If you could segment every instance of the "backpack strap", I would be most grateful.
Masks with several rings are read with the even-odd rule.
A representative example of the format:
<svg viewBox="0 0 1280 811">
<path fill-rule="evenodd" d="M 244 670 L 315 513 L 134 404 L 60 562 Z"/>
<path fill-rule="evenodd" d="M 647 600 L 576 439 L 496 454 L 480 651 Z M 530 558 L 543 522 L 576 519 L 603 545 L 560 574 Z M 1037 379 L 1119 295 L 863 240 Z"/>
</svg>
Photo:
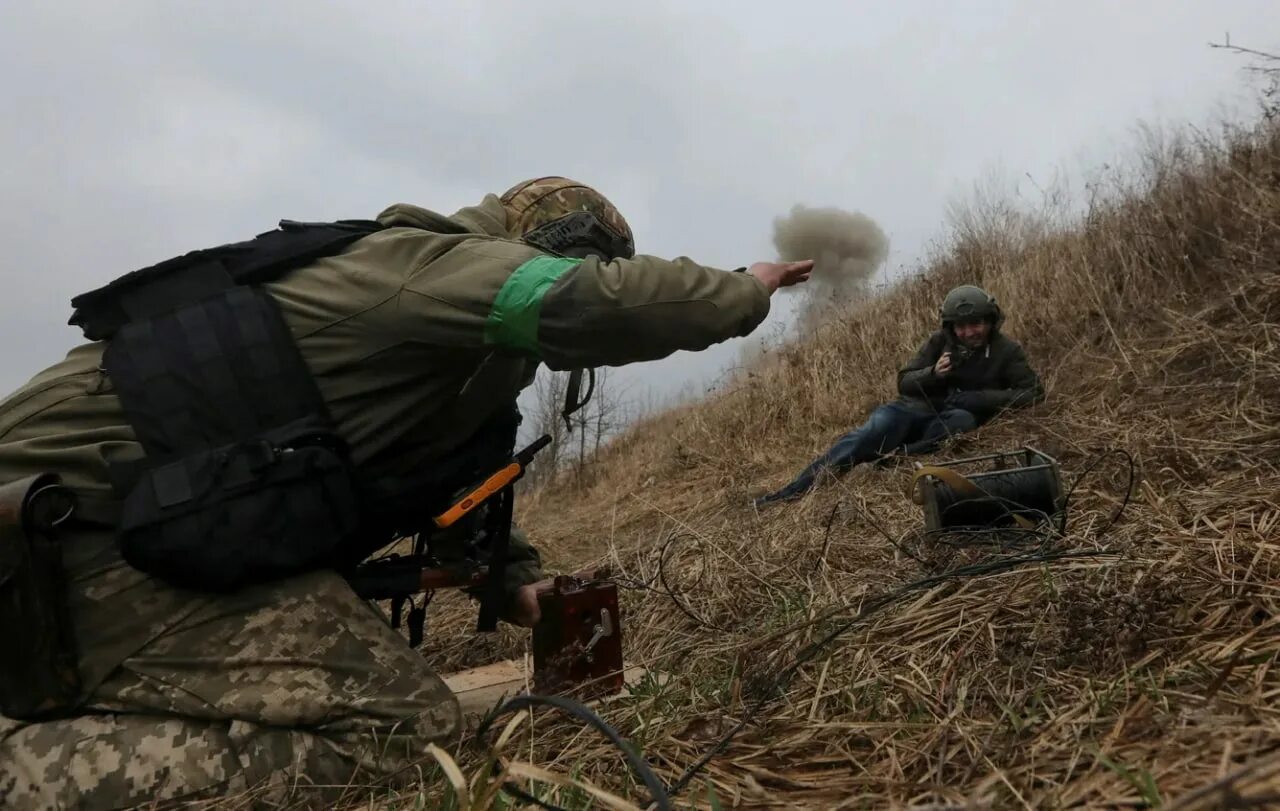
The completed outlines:
<svg viewBox="0 0 1280 811">
<path fill-rule="evenodd" d="M 336 254 L 355 241 L 385 228 L 380 222 L 366 220 L 342 220 L 331 223 L 316 223 L 281 220 L 278 229 L 260 234 L 251 240 L 194 251 L 127 274 L 100 288 L 72 298 L 74 312 L 68 323 L 80 327 L 89 340 L 107 340 L 126 323 L 143 320 L 237 286 L 261 284 L 276 280 L 288 272 L 323 257 Z"/>
<path fill-rule="evenodd" d="M 363 512 L 348 451 L 275 300 L 259 286 L 324 256 L 335 254 L 359 238 L 384 228 L 377 222 L 299 223 L 285 220 L 279 228 L 248 241 L 193 252 L 129 274 L 73 300 L 72 323 L 82 326 L 87 337 L 109 341 L 102 358 L 126 417 L 144 451 L 145 459 L 111 467 L 112 485 L 122 503 L 118 527 L 121 552 L 130 565 L 182 587 L 223 591 L 320 567 L 341 565 L 357 550 Z"/>
</svg>

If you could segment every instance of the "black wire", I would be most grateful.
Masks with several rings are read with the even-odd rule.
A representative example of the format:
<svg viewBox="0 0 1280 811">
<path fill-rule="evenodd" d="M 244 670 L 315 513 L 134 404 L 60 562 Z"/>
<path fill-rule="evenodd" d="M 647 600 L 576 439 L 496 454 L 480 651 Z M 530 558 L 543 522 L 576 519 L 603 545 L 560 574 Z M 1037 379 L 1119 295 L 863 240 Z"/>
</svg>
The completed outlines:
<svg viewBox="0 0 1280 811">
<path fill-rule="evenodd" d="M 525 803 L 533 804 L 547 811 L 568 811 L 568 809 L 543 800 L 524 790 L 514 783 L 508 782 L 502 786 L 503 791 L 509 795 Z"/>
<path fill-rule="evenodd" d="M 642 580 L 613 574 L 610 579 L 617 587 L 625 590 L 642 591 L 651 591 L 657 593 L 662 593 L 652 585 L 657 579 L 656 571 L 648 580 Z"/>
<path fill-rule="evenodd" d="M 1112 456 L 1123 456 L 1128 464 L 1128 478 L 1122 500 L 1104 527 L 1093 534 L 1095 538 L 1105 536 L 1124 513 L 1130 501 L 1136 476 L 1136 464 L 1131 454 L 1122 449 L 1112 449 L 1096 455 L 1085 469 L 1078 474 L 1064 497 L 1058 516 L 1057 537 L 1066 537 L 1070 501 L 1082 482 L 1099 467 L 1103 461 Z M 1041 539 L 1042 545 L 1047 546 L 1055 538 L 1044 531 L 1045 526 L 1052 527 L 1053 516 L 1049 516 L 1041 510 L 1029 510 L 1040 515 L 1042 520 L 1035 529 L 1008 527 L 996 529 L 992 527 L 951 527 L 917 533 L 924 537 L 947 543 L 946 537 L 952 535 L 975 535 L 990 539 L 991 532 L 1012 533 L 1024 532 Z M 990 500 L 1001 504 L 1006 503 L 1026 511 L 1030 509 L 1016 502 L 991 493 L 978 486 Z M 962 499 L 944 507 L 943 513 L 964 503 L 970 499 Z M 1013 512 L 1006 507 L 1005 516 L 1012 516 Z M 978 544 L 946 544 L 953 546 L 969 546 Z M 1001 544 L 1002 549 L 1008 548 Z"/>
<path fill-rule="evenodd" d="M 867 522 L 875 529 L 896 549 L 922 565 L 927 562 L 910 551 L 890 534 L 877 522 L 872 517 L 869 511 L 863 509 L 861 505 L 855 503 L 854 505 Z"/>
<path fill-rule="evenodd" d="M 837 501 L 832 507 L 824 528 L 824 537 L 822 546 L 810 569 L 810 574 L 816 573 L 826 560 L 831 544 L 831 529 L 838 512 L 841 506 L 841 502 Z"/>
<path fill-rule="evenodd" d="M 799 652 L 791 664 L 778 674 L 756 700 L 748 712 L 706 752 L 683 772 L 667 789 L 672 797 L 687 787 L 694 777 L 744 729 L 749 721 L 773 698 L 777 696 L 801 668 L 842 635 L 875 614 L 911 594 L 950 581 L 993 574 L 1012 570 L 1025 564 L 1050 562 L 1067 559 L 1116 555 L 1121 553 L 1108 548 L 1094 550 L 1082 549 L 1047 551 L 1042 548 L 1037 552 L 973 564 L 913 581 L 864 604 L 857 614 Z M 1121 454 L 1130 460 L 1130 478 L 1125 498 L 1105 529 L 1110 529 L 1128 506 L 1134 473 L 1132 456 L 1122 450 L 1113 450 L 1101 455 L 1077 478 L 1068 494 L 1068 499 L 1082 479 L 1108 455 Z M 825 618 L 837 616 L 843 611 L 836 611 Z M 1064 500 L 1063 515 L 1067 509 Z"/>
<path fill-rule="evenodd" d="M 1128 478 L 1123 499 L 1103 529 L 1095 533 L 1095 537 L 1100 537 L 1106 534 L 1118 521 L 1130 502 L 1134 483 L 1136 479 L 1136 464 L 1132 455 L 1124 449 L 1110 449 L 1095 456 L 1092 462 L 1078 475 L 1065 496 L 1063 505 L 1060 532 L 1065 535 L 1067 523 L 1067 509 L 1076 490 L 1082 481 L 1100 465 L 1102 461 L 1112 456 L 1123 456 L 1127 462 L 1128 468 Z"/>
<path fill-rule="evenodd" d="M 650 591 L 668 597 L 679 611 L 701 627 L 726 633 L 734 633 L 737 629 L 717 624 L 699 616 L 683 603 L 680 596 L 685 592 L 678 592 L 667 583 L 666 564 L 668 553 L 677 541 L 692 538 L 696 540 L 696 536 L 686 532 L 677 532 L 668 537 L 659 550 L 655 574 L 646 581 L 631 579 L 626 583 L 618 581 L 620 586 L 626 589 Z M 703 581 L 700 577 L 694 588 Z M 662 588 L 653 585 L 656 580 Z"/>
<path fill-rule="evenodd" d="M 1019 513 L 1029 513 L 1039 515 L 1043 522 L 1051 522 L 1051 516 L 1043 510 L 1029 505 L 1035 497 L 1028 492 L 1019 493 L 1019 498 L 1015 499 L 994 493 L 982 484 L 970 481 L 981 495 L 965 495 L 956 497 L 955 491 L 945 484 L 939 485 L 939 498 L 954 498 L 955 500 L 944 505 L 942 511 L 943 516 L 958 508 L 973 504 L 995 505 L 1002 510 L 1002 514 L 995 518 L 988 520 L 986 524 L 971 525 L 965 528 L 990 528 L 1000 519 L 1016 520 Z M 1011 484 L 1015 488 L 1029 489 L 1029 484 L 1044 484 L 1044 480 L 1037 482 L 1027 476 L 1024 470 L 1001 471 L 1006 477 L 996 480 L 1007 486 Z M 1007 478 L 1014 475 L 1022 475 L 1019 479 Z"/>
<path fill-rule="evenodd" d="M 1012 527 L 1005 527 L 998 530 L 983 531 L 978 529 L 925 531 L 920 533 L 920 545 L 947 549 L 951 553 L 943 560 L 932 559 L 926 566 L 930 572 L 947 572 L 956 558 L 964 550 L 979 550 L 984 546 L 993 548 L 983 553 L 997 555 L 987 560 L 1003 560 L 1011 556 L 1050 552 L 1055 538 L 1039 528 L 1031 530 Z"/>
<path fill-rule="evenodd" d="M 1027 529 L 1019 527 L 1003 527 L 998 529 L 960 528 L 951 528 L 932 530 L 912 530 L 910 535 L 914 535 L 920 545 L 929 544 L 948 548 L 954 551 L 992 546 L 999 553 L 1025 553 L 1033 550 L 1048 551 L 1057 537 L 1042 527 Z"/>
<path fill-rule="evenodd" d="M 751 718 L 782 690 L 799 669 L 839 637 L 874 614 L 913 593 L 948 581 L 991 574 L 1013 569 L 1026 563 L 1048 562 L 1057 560 L 1118 554 L 1110 549 L 1097 550 L 1070 550 L 1053 553 L 1038 553 L 968 566 L 908 583 L 865 604 L 856 616 L 831 631 L 821 639 L 805 647 L 790 665 L 776 676 L 748 711 L 744 712 L 742 719 L 668 787 L 669 794 L 674 796 L 687 787 L 694 777 L 744 729 Z"/>
<path fill-rule="evenodd" d="M 624 756 L 628 764 L 644 783 L 656 808 L 660 811 L 669 811 L 672 807 L 667 789 L 645 761 L 637 755 L 616 730 L 585 705 L 563 696 L 521 695 L 507 700 L 484 719 L 477 729 L 477 737 L 482 737 L 500 716 L 537 705 L 549 706 L 593 727 L 603 734 Z M 526 802 L 532 802 L 549 811 L 565 811 L 560 808 L 532 796 L 513 783 L 508 782 L 503 785 L 504 791 Z"/>
<path fill-rule="evenodd" d="M 731 633 L 735 630 L 699 617 L 692 610 L 685 606 L 667 581 L 665 563 L 667 552 L 670 547 L 681 535 L 673 535 L 664 546 L 659 555 L 657 565 L 657 573 L 659 582 L 674 605 L 683 613 L 695 622 L 707 628 L 726 633 Z"/>
<path fill-rule="evenodd" d="M 1000 518 L 1014 519 L 1019 513 L 1015 513 L 1011 507 L 1018 509 L 1020 513 L 1027 513 L 1040 516 L 1040 523 L 1051 523 L 1051 516 L 1042 510 L 1034 508 L 1013 499 L 993 494 L 979 487 L 982 492 L 983 496 L 966 496 L 944 506 L 943 515 L 956 508 L 975 502 L 992 503 L 1002 509 L 1003 513 Z M 991 524 L 986 525 L 975 525 L 959 528 L 980 530 L 994 528 Z"/>
<path fill-rule="evenodd" d="M 1016 514 L 1009 506 L 1016 508 L 1022 513 L 1038 514 L 1040 518 L 1035 527 L 1029 528 L 1018 526 L 998 526 L 993 523 L 978 525 L 945 526 L 929 530 L 910 530 L 903 538 L 913 535 L 923 540 L 929 540 L 955 549 L 994 545 L 1002 552 L 1025 551 L 1026 545 L 1022 541 L 1028 539 L 1038 540 L 1039 550 L 1046 551 L 1057 537 L 1045 528 L 1052 529 L 1052 517 L 1042 510 L 1029 507 L 1017 501 L 991 493 L 980 485 L 975 485 L 985 497 L 977 496 L 965 497 L 944 506 L 940 517 L 944 519 L 949 511 L 973 501 L 987 501 L 999 507 L 1004 512 L 999 518 L 1016 519 Z M 980 542 L 951 541 L 950 538 L 965 539 L 974 538 Z M 910 555 L 922 564 L 929 565 L 926 560 Z M 901 545 L 894 543 L 895 547 L 905 550 L 905 543 Z M 1004 540 L 1011 535 L 1012 541 Z"/>
<path fill-rule="evenodd" d="M 951 581 L 1009 571 L 1026 564 L 1120 554 L 1111 548 L 1047 551 L 1047 544 L 1054 538 L 1038 528 L 1019 531 L 1043 538 L 1039 551 L 969 565 L 915 580 L 863 604 L 856 615 L 800 650 L 790 664 L 775 675 L 741 719 L 669 786 L 664 786 L 646 762 L 636 756 L 614 729 L 588 708 L 576 701 L 560 696 L 522 695 L 508 700 L 482 722 L 477 733 L 481 737 L 497 718 L 510 712 L 540 704 L 554 707 L 596 728 L 621 752 L 634 772 L 641 777 L 658 811 L 672 808 L 670 798 L 686 788 L 716 755 L 723 751 L 769 701 L 779 695 L 799 670 L 838 638 L 880 611 L 893 605 L 908 595 Z M 1115 525 L 1129 504 L 1135 475 L 1135 466 L 1132 456 L 1122 449 L 1116 449 L 1101 454 L 1076 478 L 1064 499 L 1058 537 L 1065 535 L 1067 507 L 1080 482 L 1110 455 L 1122 455 L 1129 461 L 1129 479 L 1123 500 L 1105 527 L 1093 537 L 1101 537 Z M 684 606 L 666 581 L 664 565 L 667 552 L 683 534 L 676 533 L 666 541 L 659 553 L 656 576 L 646 582 L 636 581 L 629 587 L 665 593 L 682 612 L 703 626 L 724 630 L 698 617 Z M 512 796 L 550 811 L 566 810 L 536 798 L 512 782 L 503 784 L 503 790 Z M 990 535 L 991 529 L 967 528 L 960 530 L 944 530 L 937 533 Z M 860 508 L 868 519 L 891 543 L 919 562 L 924 562 L 904 549 Z M 824 620 L 837 616 L 847 610 L 842 608 L 827 615 Z M 1042 525 L 1052 527 L 1051 516 L 1044 515 Z M 661 584 L 662 590 L 653 587 L 654 578 Z M 998 502 L 1008 500 L 992 495 Z"/>
</svg>

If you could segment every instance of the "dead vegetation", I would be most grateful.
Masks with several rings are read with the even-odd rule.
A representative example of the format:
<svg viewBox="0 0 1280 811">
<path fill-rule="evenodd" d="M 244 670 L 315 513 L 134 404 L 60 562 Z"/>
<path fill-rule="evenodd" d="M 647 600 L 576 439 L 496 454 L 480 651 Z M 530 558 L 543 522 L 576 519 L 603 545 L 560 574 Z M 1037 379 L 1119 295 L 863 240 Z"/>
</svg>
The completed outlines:
<svg viewBox="0 0 1280 811">
<path fill-rule="evenodd" d="M 1275 710 L 1280 509 L 1280 130 L 1266 124 L 1259 129 L 1149 139 L 1140 171 L 1099 178 L 1087 209 L 1074 223 L 1055 211 L 1019 212 L 991 204 L 969 211 L 925 272 L 854 311 L 814 340 L 778 351 L 721 396 L 640 425 L 605 451 L 601 483 L 586 492 L 549 490 L 533 498 L 523 522 L 565 567 L 604 556 L 635 589 L 626 596 L 628 658 L 662 674 L 604 713 L 670 783 L 744 718 L 749 722 L 686 788 L 676 804 L 701 807 L 1221 807 L 1234 792 L 1243 801 L 1280 792 L 1280 713 Z M 1107 456 L 1078 487 L 1066 536 L 1049 540 L 1048 550 L 1110 551 L 1104 555 L 1029 563 L 912 589 L 852 626 L 779 683 L 803 651 L 882 596 L 939 571 L 906 555 L 895 542 L 921 523 L 906 494 L 909 469 L 857 471 L 794 505 L 756 514 L 748 496 L 781 482 L 890 393 L 894 366 L 927 332 L 945 290 L 972 280 L 995 292 L 1050 389 L 1047 404 L 997 421 L 950 449 L 947 454 L 1035 445 L 1059 458 L 1069 481 L 1106 450 L 1123 449 L 1135 458 L 1138 475 L 1122 517 L 1109 527 L 1129 483 L 1122 459 Z M 644 802 L 616 752 L 579 726 L 538 713 L 518 757 Z M 433 654 L 443 668 L 463 662 L 465 629 Z M 1008 559 L 1008 553 L 969 550 L 949 567 Z M 488 652 L 519 654 L 518 634 Z"/>
<path fill-rule="evenodd" d="M 925 270 L 830 324 L 815 339 L 772 353 L 719 397 L 647 420 L 603 450 L 596 485 L 546 489 L 525 500 L 522 521 L 556 569 L 608 560 L 625 584 L 627 659 L 656 673 L 601 711 L 668 784 L 738 728 L 674 800 L 682 808 L 878 808 L 1257 807 L 1280 798 L 1280 275 L 1280 128 L 1266 121 L 1257 128 L 1150 139 L 1137 168 L 1098 177 L 1084 212 L 1016 211 L 989 202 L 968 211 Z M 801 502 L 756 513 L 748 496 L 780 483 L 891 394 L 894 368 L 931 328 L 944 291 L 967 281 L 994 291 L 1049 389 L 1045 405 L 998 420 L 944 452 L 944 456 L 1033 445 L 1057 457 L 1069 483 L 1096 462 L 1075 491 L 1065 534 L 1039 537 L 1034 549 L 974 547 L 941 558 L 903 553 L 922 515 L 906 494 L 908 468 L 862 470 L 825 485 Z M 589 728 L 538 710 L 508 735 L 503 760 L 526 788 L 563 808 L 609 807 L 566 781 L 582 781 L 643 807 L 648 798 L 616 750 Z M 477 641 L 471 607 L 440 599 L 432 610 L 428 657 L 444 672 L 524 653 L 525 635 L 511 631 Z M 472 795 L 471 808 L 502 807 L 487 749 L 469 740 L 457 749 L 451 790 L 425 779 L 421 789 L 377 798 L 388 807 L 418 807 Z M 567 785 L 527 780 L 536 770 Z"/>
</svg>

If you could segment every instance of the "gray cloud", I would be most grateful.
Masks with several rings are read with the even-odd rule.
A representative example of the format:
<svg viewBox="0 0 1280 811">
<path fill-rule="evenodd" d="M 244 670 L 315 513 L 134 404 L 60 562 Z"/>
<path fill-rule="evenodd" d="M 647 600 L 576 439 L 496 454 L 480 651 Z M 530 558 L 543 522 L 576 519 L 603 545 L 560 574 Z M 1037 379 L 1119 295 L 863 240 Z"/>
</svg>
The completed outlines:
<svg viewBox="0 0 1280 811">
<path fill-rule="evenodd" d="M 868 292 L 873 276 L 887 257 L 889 246 L 885 233 L 873 219 L 860 212 L 851 212 L 833 207 L 813 208 L 798 204 L 785 216 L 774 219 L 773 242 L 779 259 L 790 261 L 812 259 L 815 263 L 809 280 L 805 285 L 788 289 L 803 291 L 804 299 L 798 318 L 801 329 L 814 326 L 824 315 L 837 312 Z"/>
<path fill-rule="evenodd" d="M 569 3 L 353 2 L 67 2 L 9 9 L 0 37 L 4 125 L 0 130 L 0 216 L 5 224 L 4 295 L 0 308 L 0 390 L 10 391 L 77 342 L 66 322 L 69 297 L 134 268 L 191 248 L 246 237 L 284 217 L 368 216 L 399 199 L 447 211 L 536 173 L 573 174 L 601 188 L 628 213 L 643 251 L 733 267 L 772 257 L 771 223 L 798 202 L 864 211 L 884 228 L 892 244 L 888 273 L 910 264 L 940 226 L 947 202 L 994 165 L 1037 180 L 1112 157 L 1138 117 L 1204 120 L 1244 90 L 1238 63 L 1204 47 L 1226 29 L 1262 48 L 1276 46 L 1271 3 L 1076 3 L 1050 7 L 1012 2 L 890 7 L 877 4 L 651 3 L 644 6 Z M 685 384 L 700 388 L 736 356 L 738 341 L 628 369 L 619 378 L 670 392 Z M 787 319 L 793 303 L 779 299 L 766 330 Z"/>
</svg>

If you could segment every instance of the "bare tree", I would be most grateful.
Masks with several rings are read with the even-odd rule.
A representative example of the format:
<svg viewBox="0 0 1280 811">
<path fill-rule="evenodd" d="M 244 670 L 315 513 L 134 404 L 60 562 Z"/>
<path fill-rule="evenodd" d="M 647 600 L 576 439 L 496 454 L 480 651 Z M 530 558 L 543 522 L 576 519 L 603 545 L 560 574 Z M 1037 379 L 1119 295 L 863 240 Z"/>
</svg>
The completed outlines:
<svg viewBox="0 0 1280 811">
<path fill-rule="evenodd" d="M 1280 55 L 1232 44 L 1228 33 L 1222 43 L 1209 43 L 1210 47 L 1221 49 L 1246 57 L 1250 60 L 1250 64 L 1246 66 L 1246 70 L 1259 76 L 1265 83 L 1261 91 L 1264 115 L 1268 119 L 1280 118 Z"/>
<path fill-rule="evenodd" d="M 571 473 L 575 486 L 589 485 L 593 460 L 610 439 L 629 424 L 632 416 L 621 390 L 606 368 L 596 369 L 590 399 L 566 419 L 563 413 L 570 376 L 566 373 L 556 373 L 544 368 L 540 370 L 532 388 L 530 403 L 524 408 L 526 429 L 531 437 L 545 434 L 551 437 L 552 443 L 538 455 L 525 478 L 528 487 L 537 487 L 549 483 L 562 473 Z M 582 395 L 587 394 L 584 376 Z"/>
<path fill-rule="evenodd" d="M 567 429 L 561 414 L 567 390 L 568 375 L 554 373 L 544 367 L 539 370 L 533 386 L 533 405 L 525 414 L 526 423 L 532 430 L 532 436 L 549 435 L 552 440 L 550 445 L 539 453 L 526 476 L 528 486 L 540 485 L 552 480 L 560 468 L 566 455 L 565 440 L 567 436 Z"/>
<path fill-rule="evenodd" d="M 625 410 L 607 368 L 596 369 L 596 381 L 591 399 L 571 418 L 576 432 L 577 455 L 575 461 L 576 482 L 583 487 L 588 483 L 587 474 L 592 460 L 598 453 L 609 437 L 626 426 Z"/>
</svg>

